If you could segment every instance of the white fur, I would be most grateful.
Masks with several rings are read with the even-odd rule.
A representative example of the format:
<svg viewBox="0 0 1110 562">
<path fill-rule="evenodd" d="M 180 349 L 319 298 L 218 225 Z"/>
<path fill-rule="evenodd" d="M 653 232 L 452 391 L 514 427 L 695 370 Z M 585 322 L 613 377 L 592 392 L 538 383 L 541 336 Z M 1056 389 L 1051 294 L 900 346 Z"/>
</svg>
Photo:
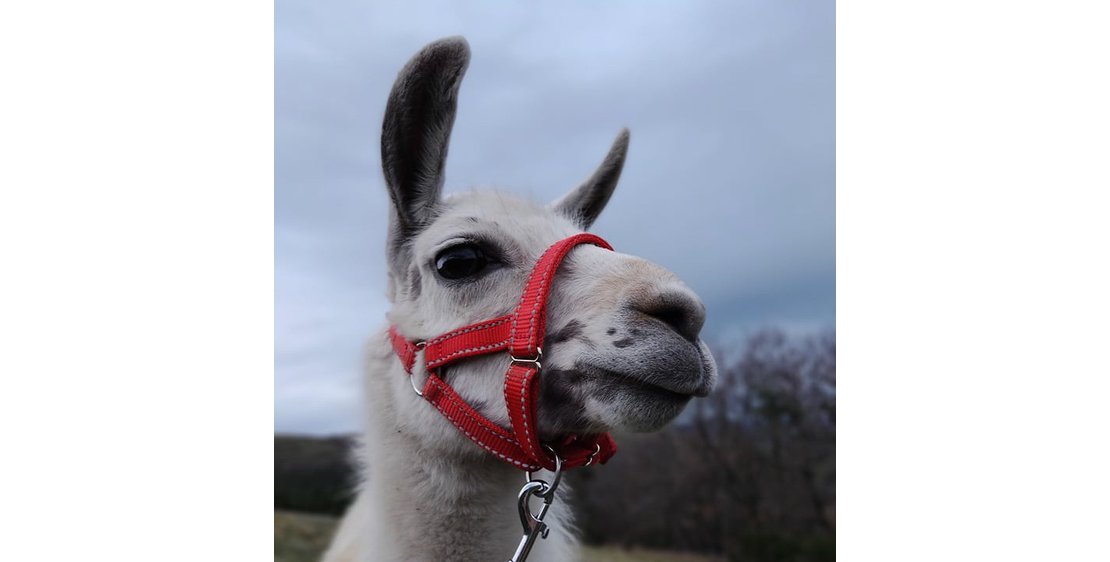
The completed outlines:
<svg viewBox="0 0 1110 562">
<path fill-rule="evenodd" d="M 364 385 L 368 417 L 360 455 L 363 466 L 361 488 L 324 560 L 328 562 L 384 560 L 505 560 L 512 553 L 521 535 L 514 499 L 524 480 L 522 472 L 492 457 L 460 434 L 437 410 L 414 393 L 383 329 L 370 340 Z M 411 266 L 421 269 L 420 297 L 412 298 L 406 270 L 393 272 L 391 322 L 412 339 L 428 338 L 466 324 L 508 313 L 514 308 L 534 260 L 552 243 L 580 231 L 571 221 L 542 206 L 498 192 L 470 192 L 446 200 L 438 219 L 414 239 Z M 652 321 L 630 314 L 626 307 L 630 293 L 677 292 L 697 300 L 672 273 L 641 259 L 584 245 L 573 250 L 556 278 L 549 309 L 549 334 L 575 319 L 584 326 L 579 338 L 553 345 L 544 351 L 544 374 L 571 368 L 579 361 L 601 361 L 613 355 L 623 362 L 637 363 L 642 355 L 634 347 L 614 348 L 608 329 Z M 435 253 L 452 240 L 477 233 L 496 237 L 517 261 L 491 274 L 461 297 L 458 289 L 440 284 L 431 268 Z M 653 408 L 640 397 L 596 399 L 589 395 L 590 384 L 583 383 L 587 392 L 573 407 L 582 412 L 574 428 L 539 411 L 541 433 L 644 428 L 643 412 Z M 446 379 L 466 399 L 494 421 L 508 425 L 501 389 L 508 357 L 501 354 L 467 360 L 450 369 Z M 557 501 L 545 521 L 553 528 L 548 539 L 538 541 L 529 561 L 565 561 L 577 559 L 577 548 L 566 501 Z M 659 427 L 682 410 L 671 407 L 654 413 L 647 429 Z M 422 381 L 425 373 L 419 360 L 413 375 Z"/>
</svg>

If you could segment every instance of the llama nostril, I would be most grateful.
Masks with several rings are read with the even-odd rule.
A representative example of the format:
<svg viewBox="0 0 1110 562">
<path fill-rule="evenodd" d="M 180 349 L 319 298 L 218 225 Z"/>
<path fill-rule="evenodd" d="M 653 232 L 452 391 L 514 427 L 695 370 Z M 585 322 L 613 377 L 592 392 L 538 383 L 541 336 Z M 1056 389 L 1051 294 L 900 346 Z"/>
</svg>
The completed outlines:
<svg viewBox="0 0 1110 562">
<path fill-rule="evenodd" d="M 669 292 L 653 295 L 630 304 L 633 309 L 662 322 L 682 337 L 692 342 L 696 342 L 705 320 L 705 312 L 704 305 L 697 299 L 690 294 Z"/>
</svg>

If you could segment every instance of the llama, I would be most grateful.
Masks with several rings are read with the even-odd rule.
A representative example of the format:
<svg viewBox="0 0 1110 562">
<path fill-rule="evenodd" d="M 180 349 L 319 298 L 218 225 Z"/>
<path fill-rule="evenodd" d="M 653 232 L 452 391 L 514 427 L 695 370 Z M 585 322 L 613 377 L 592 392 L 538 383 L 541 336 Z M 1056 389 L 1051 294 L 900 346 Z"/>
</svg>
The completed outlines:
<svg viewBox="0 0 1110 562">
<path fill-rule="evenodd" d="M 630 136 L 625 129 L 619 134 L 604 161 L 588 180 L 548 207 L 498 191 L 477 190 L 441 198 L 448 143 L 455 116 L 459 86 L 469 61 L 469 45 L 460 36 L 433 42 L 415 55 L 398 75 L 387 104 L 382 133 L 382 162 L 391 205 L 387 238 L 389 323 L 408 340 L 421 340 L 514 310 L 534 264 L 551 244 L 587 230 L 608 202 L 622 170 Z M 542 348 L 543 366 L 539 376 L 536 427 L 539 439 L 550 444 L 569 434 L 600 434 L 607 431 L 654 431 L 675 418 L 693 397 L 707 395 L 716 382 L 716 367 L 706 345 L 697 337 L 705 320 L 704 304 L 674 274 L 651 262 L 589 244 L 572 249 L 553 275 Z M 522 528 L 515 501 L 524 481 L 521 470 L 477 446 L 419 394 L 419 381 L 431 376 L 417 353 L 410 374 L 391 343 L 390 332 L 384 329 L 369 341 L 364 381 L 365 431 L 359 450 L 362 484 L 324 558 L 325 562 L 370 561 L 506 560 L 521 540 Z M 438 372 L 472 408 L 502 428 L 512 425 L 505 396 L 507 353 L 492 353 L 457 362 Z M 566 485 L 559 488 L 545 520 L 551 535 L 536 542 L 530 561 L 563 561 L 579 559 L 571 515 L 565 505 Z M 550 482 L 554 475 L 542 470 L 540 476 Z"/>
</svg>

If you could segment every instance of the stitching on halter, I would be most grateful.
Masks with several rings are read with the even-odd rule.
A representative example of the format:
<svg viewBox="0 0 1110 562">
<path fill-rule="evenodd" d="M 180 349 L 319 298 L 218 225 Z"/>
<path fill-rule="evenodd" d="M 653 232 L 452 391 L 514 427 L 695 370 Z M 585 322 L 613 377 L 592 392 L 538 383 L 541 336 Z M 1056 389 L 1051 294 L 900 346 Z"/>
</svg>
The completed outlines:
<svg viewBox="0 0 1110 562">
<path fill-rule="evenodd" d="M 525 435 L 525 440 L 521 444 L 522 448 L 527 448 L 533 457 L 540 458 L 537 451 L 532 447 L 532 437 L 529 428 L 528 420 L 526 415 L 522 415 L 523 427 Z M 526 413 L 526 390 L 531 383 L 532 378 L 536 375 L 536 371 L 529 370 L 529 373 L 521 386 L 520 397 L 521 411 Z"/>
<path fill-rule="evenodd" d="M 428 345 L 441 343 L 442 342 L 453 337 L 474 331 L 493 327 L 503 323 L 509 321 L 509 317 L 502 317 L 502 318 L 484 323 L 459 329 L 437 337 L 426 342 Z"/>
<path fill-rule="evenodd" d="M 459 412 L 466 416 L 471 421 L 481 425 L 482 420 L 476 417 L 464 408 L 459 408 Z M 515 441 L 505 436 L 492 431 L 488 432 L 494 436 L 502 440 L 507 443 L 511 444 L 516 445 Z M 442 412 L 446 414 L 440 406 L 438 402 L 434 402 L 435 406 Z M 444 385 L 447 383 L 439 383 Z M 442 392 L 442 388 L 440 391 Z"/>
<path fill-rule="evenodd" d="M 541 305 L 545 299 L 538 297 L 545 294 L 549 273 L 559 265 L 555 263 L 555 267 L 550 266 L 544 269 L 543 275 L 541 278 L 540 286 L 530 316 L 530 320 L 528 340 L 530 344 L 534 342 L 535 338 L 536 318 L 538 312 Z"/>
<path fill-rule="evenodd" d="M 454 357 L 476 351 L 491 349 L 496 349 L 505 345 L 509 342 L 509 338 L 501 341 L 490 344 L 482 345 L 455 351 L 447 355 L 440 357 L 426 365 L 426 368 L 434 368 L 442 365 Z"/>
<path fill-rule="evenodd" d="M 435 407 L 441 412 L 447 420 L 472 441 L 478 444 L 487 451 L 493 454 L 499 458 L 516 466 L 527 470 L 533 468 L 529 465 L 506 456 L 490 447 L 474 436 L 461 425 L 451 418 L 447 413 L 438 403 L 434 403 Z"/>
</svg>

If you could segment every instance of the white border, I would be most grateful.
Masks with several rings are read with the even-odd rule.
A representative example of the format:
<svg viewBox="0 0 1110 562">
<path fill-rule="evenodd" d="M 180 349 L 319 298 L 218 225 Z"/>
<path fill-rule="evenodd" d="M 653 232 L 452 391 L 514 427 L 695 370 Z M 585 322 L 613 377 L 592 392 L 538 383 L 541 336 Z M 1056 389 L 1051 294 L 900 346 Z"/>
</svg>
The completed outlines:
<svg viewBox="0 0 1110 562">
<path fill-rule="evenodd" d="M 0 47 L 4 85 L 0 90 L 0 320 L 0 426 L 4 429 L 0 492 L 4 560 L 264 560 L 271 556 L 273 359 L 273 5 L 211 1 L 180 4 L 105 2 L 6 3 L 0 10 Z"/>
<path fill-rule="evenodd" d="M 187 5 L 70 2 L 5 6 L 0 14 L 5 87 L 0 92 L 0 236 L 2 252 L 0 406 L 5 456 L 0 479 L 5 557 L 15 559 L 262 560 L 270 556 L 272 465 L 272 5 L 210 2 Z M 1110 504 L 1106 361 L 1108 180 L 1107 8 L 1100 2 L 965 2 L 915 4 L 841 1 L 838 26 L 838 270 L 841 360 L 839 549 L 850 560 L 1106 559 L 1105 506 Z"/>
<path fill-rule="evenodd" d="M 1106 429 L 1110 427 L 1106 321 L 1110 316 L 1110 219 L 1108 168 L 1110 125 L 1105 3 L 1087 2 L 990 2 L 912 3 L 844 1 L 838 5 L 838 335 L 840 342 L 838 548 L 847 560 L 1110 560 L 1105 528 L 1110 492 Z"/>
</svg>

